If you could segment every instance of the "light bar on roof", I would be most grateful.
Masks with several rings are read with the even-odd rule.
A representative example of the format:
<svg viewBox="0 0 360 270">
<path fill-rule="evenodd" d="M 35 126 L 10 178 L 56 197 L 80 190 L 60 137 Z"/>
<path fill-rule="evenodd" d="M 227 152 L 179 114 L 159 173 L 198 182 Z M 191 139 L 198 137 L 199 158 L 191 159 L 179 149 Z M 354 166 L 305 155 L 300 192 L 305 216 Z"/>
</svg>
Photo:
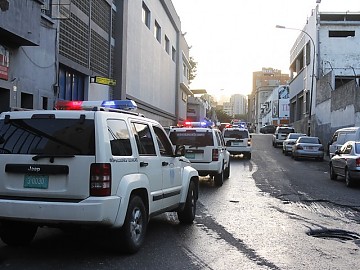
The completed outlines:
<svg viewBox="0 0 360 270">
<path fill-rule="evenodd" d="M 55 108 L 58 110 L 90 110 L 96 107 L 102 107 L 115 109 L 128 110 L 134 110 L 138 109 L 136 103 L 132 100 L 116 100 L 94 101 L 67 101 L 61 100 L 56 102 Z"/>
</svg>

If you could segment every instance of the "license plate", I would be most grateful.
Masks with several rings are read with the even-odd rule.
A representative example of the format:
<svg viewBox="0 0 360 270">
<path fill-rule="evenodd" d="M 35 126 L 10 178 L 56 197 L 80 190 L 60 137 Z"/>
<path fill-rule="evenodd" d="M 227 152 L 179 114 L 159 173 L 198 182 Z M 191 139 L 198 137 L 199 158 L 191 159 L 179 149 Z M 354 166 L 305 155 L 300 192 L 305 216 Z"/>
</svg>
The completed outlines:
<svg viewBox="0 0 360 270">
<path fill-rule="evenodd" d="M 25 175 L 24 180 L 24 188 L 31 188 L 44 189 L 48 189 L 49 177 L 48 175 Z"/>
<path fill-rule="evenodd" d="M 316 147 L 305 147 L 305 150 L 311 151 L 315 151 L 316 149 Z"/>
<path fill-rule="evenodd" d="M 185 156 L 186 158 L 193 159 L 195 158 L 195 153 L 186 153 Z"/>
<path fill-rule="evenodd" d="M 238 142 L 234 142 L 233 141 L 232 146 L 240 146 L 240 143 Z"/>
</svg>

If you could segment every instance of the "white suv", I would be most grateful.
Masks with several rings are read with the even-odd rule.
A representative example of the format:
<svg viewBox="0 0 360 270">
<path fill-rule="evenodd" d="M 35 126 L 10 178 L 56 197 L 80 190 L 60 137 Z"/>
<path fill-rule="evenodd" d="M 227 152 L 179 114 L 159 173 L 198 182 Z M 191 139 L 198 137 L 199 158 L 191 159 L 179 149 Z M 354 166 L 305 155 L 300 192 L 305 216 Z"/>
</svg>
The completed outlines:
<svg viewBox="0 0 360 270">
<path fill-rule="evenodd" d="M 272 143 L 273 147 L 283 146 L 283 141 L 284 141 L 289 133 L 295 133 L 295 129 L 293 127 L 283 126 L 278 126 L 276 129 L 274 135 L 273 133 Z"/>
<path fill-rule="evenodd" d="M 135 253 L 143 243 L 149 218 L 154 215 L 167 211 L 177 211 L 180 223 L 193 223 L 198 195 L 198 173 L 183 156 L 185 147 L 174 149 L 166 133 L 159 123 L 133 112 L 104 108 L 110 106 L 124 108 L 136 105 L 130 101 L 100 102 L 98 107 L 92 108 L 95 102 L 89 102 L 91 110 L 84 110 L 87 102 L 60 103 L 57 110 L 44 110 L 4 112 L 0 115 L 0 236 L 7 245 L 21 245 L 29 243 L 34 237 L 39 226 L 63 227 L 70 225 L 84 225 L 99 226 L 112 229 L 112 239 L 118 247 L 125 247 L 125 251 Z"/>
<path fill-rule="evenodd" d="M 225 142 L 227 150 L 229 151 L 231 155 L 238 155 L 242 154 L 244 158 L 251 159 L 251 137 L 249 134 L 248 130 L 243 128 L 225 128 L 223 131 L 223 135 Z"/>
<path fill-rule="evenodd" d="M 230 177 L 230 154 L 226 149 L 224 140 L 221 133 L 218 129 L 206 127 L 178 127 L 176 128 L 171 128 L 169 135 L 171 140 L 174 145 L 185 145 L 186 150 L 184 155 L 191 161 L 191 165 L 198 171 L 200 176 L 205 176 L 209 175 L 214 178 L 214 182 L 216 186 L 222 186 L 224 180 Z"/>
</svg>

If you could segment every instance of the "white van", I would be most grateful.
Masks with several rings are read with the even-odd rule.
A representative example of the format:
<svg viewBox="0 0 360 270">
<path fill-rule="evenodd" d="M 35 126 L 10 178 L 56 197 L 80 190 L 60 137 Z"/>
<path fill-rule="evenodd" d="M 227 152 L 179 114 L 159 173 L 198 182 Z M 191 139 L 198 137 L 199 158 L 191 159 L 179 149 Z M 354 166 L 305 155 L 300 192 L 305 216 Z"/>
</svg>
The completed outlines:
<svg viewBox="0 0 360 270">
<path fill-rule="evenodd" d="M 344 143 L 351 140 L 355 140 L 356 141 L 360 140 L 360 127 L 348 127 L 346 128 L 342 128 L 335 131 L 330 142 L 328 144 L 329 150 L 329 154 L 330 158 L 334 156 L 335 151 L 341 148 Z"/>
</svg>

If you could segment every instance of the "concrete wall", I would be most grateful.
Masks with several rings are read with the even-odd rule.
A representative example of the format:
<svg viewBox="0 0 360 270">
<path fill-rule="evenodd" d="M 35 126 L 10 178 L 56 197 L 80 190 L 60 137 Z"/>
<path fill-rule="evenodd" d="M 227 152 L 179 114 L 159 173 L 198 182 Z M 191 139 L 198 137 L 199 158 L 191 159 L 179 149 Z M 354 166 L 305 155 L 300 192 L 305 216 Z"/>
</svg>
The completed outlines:
<svg viewBox="0 0 360 270">
<path fill-rule="evenodd" d="M 9 10 L 1 12 L 0 19 L 1 37 L 0 41 L 3 45 L 7 45 L 10 52 L 9 63 L 9 77 L 7 83 L 0 83 L 0 87 L 9 92 L 8 107 L 3 100 L 2 108 L 11 107 L 18 107 L 38 109 L 43 109 L 43 99 L 47 98 L 47 105 L 44 109 L 52 109 L 54 100 L 54 84 L 56 84 L 56 73 L 57 69 L 56 60 L 56 23 L 47 17 L 42 15 L 40 11 L 41 3 L 37 1 L 23 0 L 25 1 L 10 1 Z M 7 30 L 13 33 L 11 37 L 4 38 L 1 31 Z M 26 30 L 26 34 L 22 32 Z M 15 42 L 22 41 L 19 43 Z"/>
<path fill-rule="evenodd" d="M 176 77 L 178 59 L 173 61 L 171 53 L 172 47 L 176 48 L 178 54 L 178 33 L 167 13 L 160 0 L 148 0 L 144 1 L 150 11 L 151 17 L 150 29 L 141 21 L 142 13 L 142 0 L 128 1 L 128 19 L 129 17 L 127 32 L 127 59 L 125 72 L 127 73 L 126 80 L 126 93 L 152 106 L 170 114 L 175 115 L 175 99 L 178 88 Z M 161 27 L 161 44 L 154 36 L 154 31 L 155 19 Z M 170 42 L 170 55 L 165 50 L 165 34 Z"/>
</svg>

